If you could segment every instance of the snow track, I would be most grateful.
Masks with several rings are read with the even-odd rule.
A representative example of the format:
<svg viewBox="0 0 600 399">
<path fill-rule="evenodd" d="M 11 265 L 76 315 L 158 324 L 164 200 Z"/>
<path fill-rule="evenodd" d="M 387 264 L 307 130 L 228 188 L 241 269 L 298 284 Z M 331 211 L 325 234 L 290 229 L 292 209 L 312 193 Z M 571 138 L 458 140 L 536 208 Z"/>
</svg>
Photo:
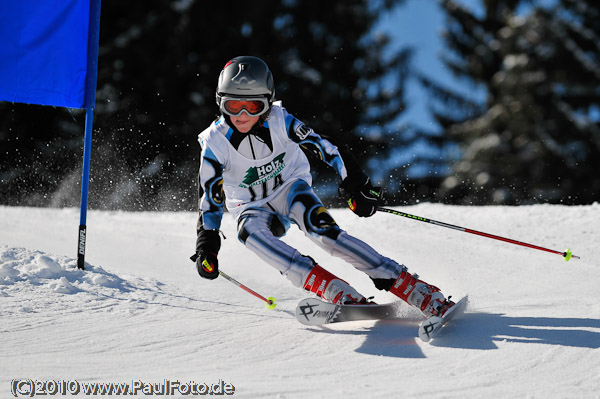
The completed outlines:
<svg viewBox="0 0 600 399">
<path fill-rule="evenodd" d="M 236 238 L 234 222 L 226 214 L 223 227 L 226 237 L 219 258 L 224 271 L 265 296 L 274 296 L 279 301 L 276 310 L 267 310 L 261 302 L 225 280 L 208 281 L 200 279 L 188 258 L 194 250 L 195 213 L 145 213 L 89 212 L 87 271 L 77 270 L 75 257 L 78 211 L 73 209 L 0 208 L 0 397 L 9 397 L 12 378 L 77 380 L 81 382 L 160 382 L 166 379 L 212 383 L 222 380 L 235 385 L 235 398 L 388 398 L 392 397 L 421 398 L 521 397 L 540 398 L 600 397 L 600 302 L 597 294 L 600 281 L 598 238 L 600 234 L 600 206 L 459 207 L 425 204 L 402 210 L 415 214 L 561 250 L 569 246 L 581 259 L 565 263 L 561 257 L 383 214 L 362 220 L 345 210 L 331 211 L 339 225 L 457 298 L 469 293 L 470 303 L 466 313 L 431 344 L 422 343 L 415 335 L 420 316 L 407 306 L 404 320 L 344 323 L 322 327 L 304 327 L 295 320 L 292 313 L 298 300 L 306 295 L 242 247 Z M 364 275 L 316 248 L 294 229 L 284 239 L 354 285 L 362 293 L 384 303 L 394 299 L 390 294 L 378 292 Z"/>
</svg>

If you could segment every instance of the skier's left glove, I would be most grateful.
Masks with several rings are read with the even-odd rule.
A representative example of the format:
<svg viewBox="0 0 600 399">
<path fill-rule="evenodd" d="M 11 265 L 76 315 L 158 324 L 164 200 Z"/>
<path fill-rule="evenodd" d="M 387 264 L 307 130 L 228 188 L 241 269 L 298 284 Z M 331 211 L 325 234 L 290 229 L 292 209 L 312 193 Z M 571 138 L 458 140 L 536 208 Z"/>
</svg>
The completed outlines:
<svg viewBox="0 0 600 399">
<path fill-rule="evenodd" d="M 378 204 L 382 197 L 382 191 L 380 187 L 373 187 L 368 176 L 365 180 L 358 184 L 346 178 L 340 187 L 342 192 L 347 195 L 349 208 L 356 214 L 361 217 L 371 217 L 377 210 Z"/>
</svg>

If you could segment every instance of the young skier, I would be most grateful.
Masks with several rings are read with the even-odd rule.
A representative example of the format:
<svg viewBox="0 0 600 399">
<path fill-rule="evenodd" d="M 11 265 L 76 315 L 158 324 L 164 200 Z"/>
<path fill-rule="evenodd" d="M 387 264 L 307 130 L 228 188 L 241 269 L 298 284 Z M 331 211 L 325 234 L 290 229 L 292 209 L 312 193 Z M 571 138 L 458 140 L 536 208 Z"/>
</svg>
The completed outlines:
<svg viewBox="0 0 600 399">
<path fill-rule="evenodd" d="M 314 293 L 327 302 L 347 304 L 367 303 L 367 299 L 346 282 L 326 270 L 311 258 L 280 240 L 293 222 L 312 241 L 333 255 L 341 258 L 368 275 L 378 289 L 389 291 L 422 311 L 425 316 L 441 315 L 455 303 L 445 299 L 439 289 L 418 279 L 417 274 L 410 274 L 406 267 L 380 254 L 367 244 L 349 234 L 338 226 L 311 188 L 312 181 L 309 162 L 303 151 L 311 151 L 336 170 L 342 180 L 341 189 L 346 194 L 351 211 L 362 217 L 372 216 L 377 210 L 379 189 L 374 188 L 351 155 L 314 131 L 283 108 L 281 101 L 274 102 L 274 81 L 267 64 L 259 58 L 240 55 L 226 64 L 220 74 L 216 91 L 216 100 L 222 115 L 198 136 L 202 151 L 199 175 L 199 218 L 197 228 L 196 261 L 198 273 L 204 278 L 213 279 L 218 277 L 218 255 L 221 245 L 219 231 L 225 202 L 228 210 L 237 221 L 238 239 L 248 248 L 290 280 L 293 285 Z"/>
</svg>

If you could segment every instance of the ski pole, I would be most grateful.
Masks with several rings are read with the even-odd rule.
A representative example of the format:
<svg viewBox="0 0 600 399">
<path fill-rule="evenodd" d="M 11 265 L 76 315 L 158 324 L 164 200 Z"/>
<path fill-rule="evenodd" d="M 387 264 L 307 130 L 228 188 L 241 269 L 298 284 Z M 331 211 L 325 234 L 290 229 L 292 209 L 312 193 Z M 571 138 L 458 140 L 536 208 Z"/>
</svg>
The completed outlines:
<svg viewBox="0 0 600 399">
<path fill-rule="evenodd" d="M 220 275 L 229 281 L 251 294 L 267 303 L 266 304 L 267 309 L 274 309 L 276 306 L 276 299 L 273 297 L 266 298 L 244 285 L 239 282 L 222 271 L 219 271 L 219 275 Z"/>
<path fill-rule="evenodd" d="M 561 255 L 565 261 L 569 261 L 572 258 L 580 259 L 580 257 L 572 254 L 570 248 L 563 252 L 558 251 L 542 247 L 495 235 L 449 224 L 418 216 L 413 215 L 403 212 L 381 207 L 378 207 L 378 211 L 389 213 L 400 216 L 432 224 L 443 227 L 445 227 L 460 231 L 477 235 L 502 241 L 526 247 L 539 250 Z"/>
</svg>

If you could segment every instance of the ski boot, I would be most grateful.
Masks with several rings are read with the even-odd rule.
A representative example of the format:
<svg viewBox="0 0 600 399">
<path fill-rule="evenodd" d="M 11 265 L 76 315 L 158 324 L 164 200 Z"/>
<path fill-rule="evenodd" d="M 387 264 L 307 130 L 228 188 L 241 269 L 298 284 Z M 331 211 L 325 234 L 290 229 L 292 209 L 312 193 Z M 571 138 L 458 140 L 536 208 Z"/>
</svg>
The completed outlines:
<svg viewBox="0 0 600 399">
<path fill-rule="evenodd" d="M 400 274 L 397 279 L 372 279 L 378 289 L 388 291 L 397 296 L 409 304 L 417 308 L 428 318 L 434 316 L 442 316 L 450 307 L 454 306 L 454 302 L 450 301 L 450 296 L 447 300 L 438 288 L 419 279 L 418 274 L 410 274 L 407 270 L 403 270 Z"/>
<path fill-rule="evenodd" d="M 346 305 L 351 304 L 364 304 L 368 303 L 367 299 L 359 293 L 346 282 L 340 279 L 328 271 L 324 269 L 315 263 L 314 267 L 309 274 L 303 286 L 304 289 L 313 293 L 330 303 Z"/>
</svg>

